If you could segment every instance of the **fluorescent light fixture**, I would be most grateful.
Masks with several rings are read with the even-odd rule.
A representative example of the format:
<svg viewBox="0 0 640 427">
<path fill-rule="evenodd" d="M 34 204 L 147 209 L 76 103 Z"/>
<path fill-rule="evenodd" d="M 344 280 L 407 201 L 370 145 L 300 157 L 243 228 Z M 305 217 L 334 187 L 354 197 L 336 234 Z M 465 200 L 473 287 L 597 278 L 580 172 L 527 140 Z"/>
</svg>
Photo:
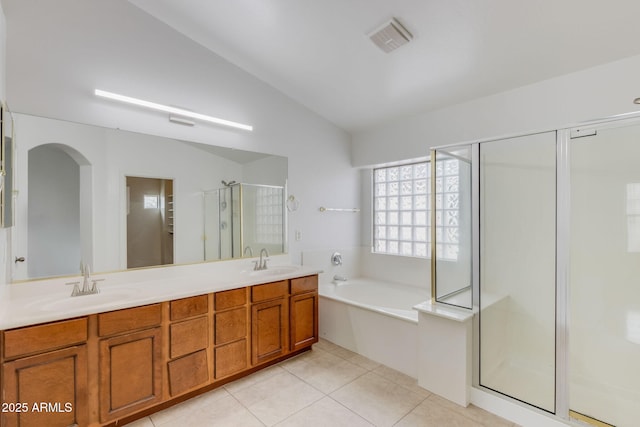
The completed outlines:
<svg viewBox="0 0 640 427">
<path fill-rule="evenodd" d="M 95 95 L 101 97 L 122 102 L 140 106 L 159 111 L 161 111 L 212 123 L 250 131 L 253 131 L 253 126 L 226 120 L 178 108 L 143 100 L 122 95 L 105 91 L 99 89 L 95 89 Z"/>
<path fill-rule="evenodd" d="M 186 118 L 181 117 L 179 116 L 169 115 L 169 121 L 173 123 L 189 126 L 194 126 L 195 122 Z"/>
</svg>

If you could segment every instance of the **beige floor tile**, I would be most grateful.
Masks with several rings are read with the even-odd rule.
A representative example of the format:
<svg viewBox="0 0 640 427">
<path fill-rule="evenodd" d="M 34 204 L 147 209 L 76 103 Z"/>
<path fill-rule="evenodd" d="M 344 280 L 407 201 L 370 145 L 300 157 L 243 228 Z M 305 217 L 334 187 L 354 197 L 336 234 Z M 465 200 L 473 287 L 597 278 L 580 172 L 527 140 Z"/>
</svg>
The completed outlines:
<svg viewBox="0 0 640 427">
<path fill-rule="evenodd" d="M 380 365 L 380 366 L 374 369 L 373 372 L 395 383 L 407 388 L 413 392 L 418 394 L 426 398 L 432 394 L 429 391 L 419 386 L 417 380 L 403 373 L 393 369 L 384 365 Z"/>
<path fill-rule="evenodd" d="M 371 424 L 356 414 L 329 397 L 325 397 L 291 416 L 277 425 L 279 427 L 297 427 L 301 426 L 308 427 L 370 427 Z"/>
<path fill-rule="evenodd" d="M 324 393 L 330 393 L 350 382 L 367 372 L 364 368 L 353 364 L 348 361 L 328 353 L 324 353 L 326 354 L 314 357 L 303 358 L 288 364 L 281 366 L 285 369 Z"/>
<path fill-rule="evenodd" d="M 166 409 L 151 415 L 150 418 L 155 426 L 166 425 L 171 425 L 177 421 L 185 422 L 185 425 L 198 425 L 201 410 L 208 406 L 215 405 L 217 401 L 230 395 L 224 388 L 219 388 Z"/>
<path fill-rule="evenodd" d="M 359 354 L 349 350 L 338 346 L 338 348 L 332 351 L 332 355 L 333 354 L 344 359 L 349 359 Z"/>
<path fill-rule="evenodd" d="M 128 427 L 155 427 L 153 423 L 149 417 L 146 417 L 128 424 L 125 425 Z"/>
<path fill-rule="evenodd" d="M 254 373 L 250 375 L 227 384 L 223 387 L 232 394 L 244 389 L 250 387 L 271 377 L 280 374 L 284 372 L 284 371 L 281 367 L 276 365 L 264 369 Z"/>
<path fill-rule="evenodd" d="M 269 427 L 287 418 L 324 397 L 324 394 L 320 392 L 308 384 L 302 382 L 284 388 L 274 388 L 270 395 L 248 407 L 249 410 L 263 423 Z"/>
<path fill-rule="evenodd" d="M 231 395 L 223 399 L 218 400 L 215 405 L 211 405 L 203 409 L 204 423 L 200 426 L 231 427 L 262 427 L 265 425 L 259 420 L 246 408 Z M 189 427 L 199 427 L 196 424 Z"/>
<path fill-rule="evenodd" d="M 294 357 L 279 363 L 278 366 L 284 368 L 289 365 L 303 363 L 301 362 L 309 363 L 319 358 L 328 357 L 337 357 L 332 355 L 332 353 L 326 351 L 318 348 L 313 348 L 313 350 L 302 353 Z"/>
<path fill-rule="evenodd" d="M 255 404 L 271 397 L 276 393 L 286 390 L 301 384 L 305 384 L 302 380 L 282 368 L 280 372 L 254 384 L 248 387 L 243 388 L 238 391 L 230 391 L 233 396 L 237 398 L 240 403 L 247 407 L 250 407 Z"/>
<path fill-rule="evenodd" d="M 334 399 L 376 426 L 390 426 L 394 424 L 414 409 L 417 405 L 423 401 L 424 397 L 411 391 L 406 388 L 376 374 L 368 372 L 330 395 Z"/>
<path fill-rule="evenodd" d="M 279 372 L 240 390 L 230 392 L 233 396 L 263 423 L 269 426 L 281 421 L 323 397 L 325 395 L 285 369 L 281 368 Z"/>
<path fill-rule="evenodd" d="M 378 368 L 381 364 L 359 354 L 355 354 L 346 360 L 361 367 L 369 371 Z"/>
<path fill-rule="evenodd" d="M 427 399 L 440 405 L 478 423 L 483 426 L 490 427 L 511 427 L 515 425 L 512 422 L 473 405 L 470 405 L 465 408 L 439 396 L 435 395 L 432 395 Z"/>
<path fill-rule="evenodd" d="M 339 346 L 329 341 L 321 339 L 318 343 L 314 345 L 314 350 L 319 349 L 330 353 L 336 356 L 343 358 L 368 370 L 376 369 L 381 364 L 359 354 Z"/>
<path fill-rule="evenodd" d="M 154 421 L 155 427 L 185 427 L 183 426 L 198 427 L 212 426 L 221 427 L 235 427 L 239 426 L 248 427 L 264 427 L 264 425 L 232 396 L 228 394 L 214 401 L 201 401 L 200 407 L 193 411 L 188 413 L 181 413 L 179 417 L 173 417 L 159 421 Z"/>
<path fill-rule="evenodd" d="M 344 348 L 342 347 L 341 347 L 325 339 L 321 338 L 320 338 L 318 342 L 313 345 L 313 349 L 320 349 L 329 352 L 339 351 Z"/>
<path fill-rule="evenodd" d="M 481 424 L 439 404 L 429 399 L 428 398 L 401 420 L 396 426 L 402 427 L 483 427 Z"/>
</svg>

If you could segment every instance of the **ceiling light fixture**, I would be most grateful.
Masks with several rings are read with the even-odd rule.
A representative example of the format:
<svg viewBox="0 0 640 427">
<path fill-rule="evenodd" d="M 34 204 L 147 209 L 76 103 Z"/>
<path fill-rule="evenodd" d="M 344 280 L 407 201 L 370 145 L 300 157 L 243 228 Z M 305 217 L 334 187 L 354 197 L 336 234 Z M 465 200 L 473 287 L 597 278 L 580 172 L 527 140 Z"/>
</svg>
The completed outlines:
<svg viewBox="0 0 640 427">
<path fill-rule="evenodd" d="M 633 102 L 635 103 L 633 104 L 640 104 L 640 98 L 635 98 Z"/>
<path fill-rule="evenodd" d="M 172 115 L 169 115 L 169 121 L 173 123 L 179 124 L 187 126 L 194 126 L 195 122 L 186 118 L 181 117 Z"/>
<path fill-rule="evenodd" d="M 155 110 L 203 121 L 249 131 L 253 131 L 253 126 L 227 120 L 205 115 L 179 108 L 156 103 L 105 91 L 99 89 L 95 89 L 95 95 L 101 97 L 122 102 L 144 107 Z"/>
</svg>

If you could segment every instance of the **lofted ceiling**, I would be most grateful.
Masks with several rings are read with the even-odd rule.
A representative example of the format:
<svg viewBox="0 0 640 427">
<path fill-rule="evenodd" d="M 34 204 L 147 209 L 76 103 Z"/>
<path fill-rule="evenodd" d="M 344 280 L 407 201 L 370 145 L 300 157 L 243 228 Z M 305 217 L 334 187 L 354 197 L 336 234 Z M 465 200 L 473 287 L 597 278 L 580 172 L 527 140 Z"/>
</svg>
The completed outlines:
<svg viewBox="0 0 640 427">
<path fill-rule="evenodd" d="M 291 0 L 128 0 L 133 4 L 238 66 L 244 69 L 344 129 L 353 132 L 405 115 L 435 109 L 547 79 L 640 53 L 640 26 L 635 22 L 640 14 L 640 3 L 636 0 L 618 0 L 607 2 L 590 0 Z M 412 42 L 389 54 L 382 52 L 368 39 L 367 34 L 391 17 L 397 17 L 414 36 Z"/>
</svg>

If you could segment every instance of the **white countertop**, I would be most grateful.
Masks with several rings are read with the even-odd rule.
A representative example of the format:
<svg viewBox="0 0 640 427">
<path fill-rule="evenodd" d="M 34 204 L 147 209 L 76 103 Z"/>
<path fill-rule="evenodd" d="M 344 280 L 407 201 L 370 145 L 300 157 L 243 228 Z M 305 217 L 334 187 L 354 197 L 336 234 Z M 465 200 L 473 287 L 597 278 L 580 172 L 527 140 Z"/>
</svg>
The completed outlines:
<svg viewBox="0 0 640 427">
<path fill-rule="evenodd" d="M 256 272 L 252 271 L 252 262 L 248 259 L 198 264 L 187 266 L 175 266 L 93 275 L 91 279 L 105 279 L 99 283 L 100 294 L 70 297 L 73 287 L 64 285 L 70 282 L 82 282 L 82 276 L 65 277 L 4 285 L 0 291 L 0 330 L 8 329 L 155 303 L 193 296 L 322 273 L 316 268 L 283 264 L 289 261 L 288 256 L 274 256 L 268 269 Z"/>
<path fill-rule="evenodd" d="M 472 318 L 474 314 L 473 310 L 469 310 L 439 303 L 433 303 L 430 301 L 425 301 L 413 307 L 413 309 L 421 313 L 460 322 L 464 322 Z"/>
</svg>

